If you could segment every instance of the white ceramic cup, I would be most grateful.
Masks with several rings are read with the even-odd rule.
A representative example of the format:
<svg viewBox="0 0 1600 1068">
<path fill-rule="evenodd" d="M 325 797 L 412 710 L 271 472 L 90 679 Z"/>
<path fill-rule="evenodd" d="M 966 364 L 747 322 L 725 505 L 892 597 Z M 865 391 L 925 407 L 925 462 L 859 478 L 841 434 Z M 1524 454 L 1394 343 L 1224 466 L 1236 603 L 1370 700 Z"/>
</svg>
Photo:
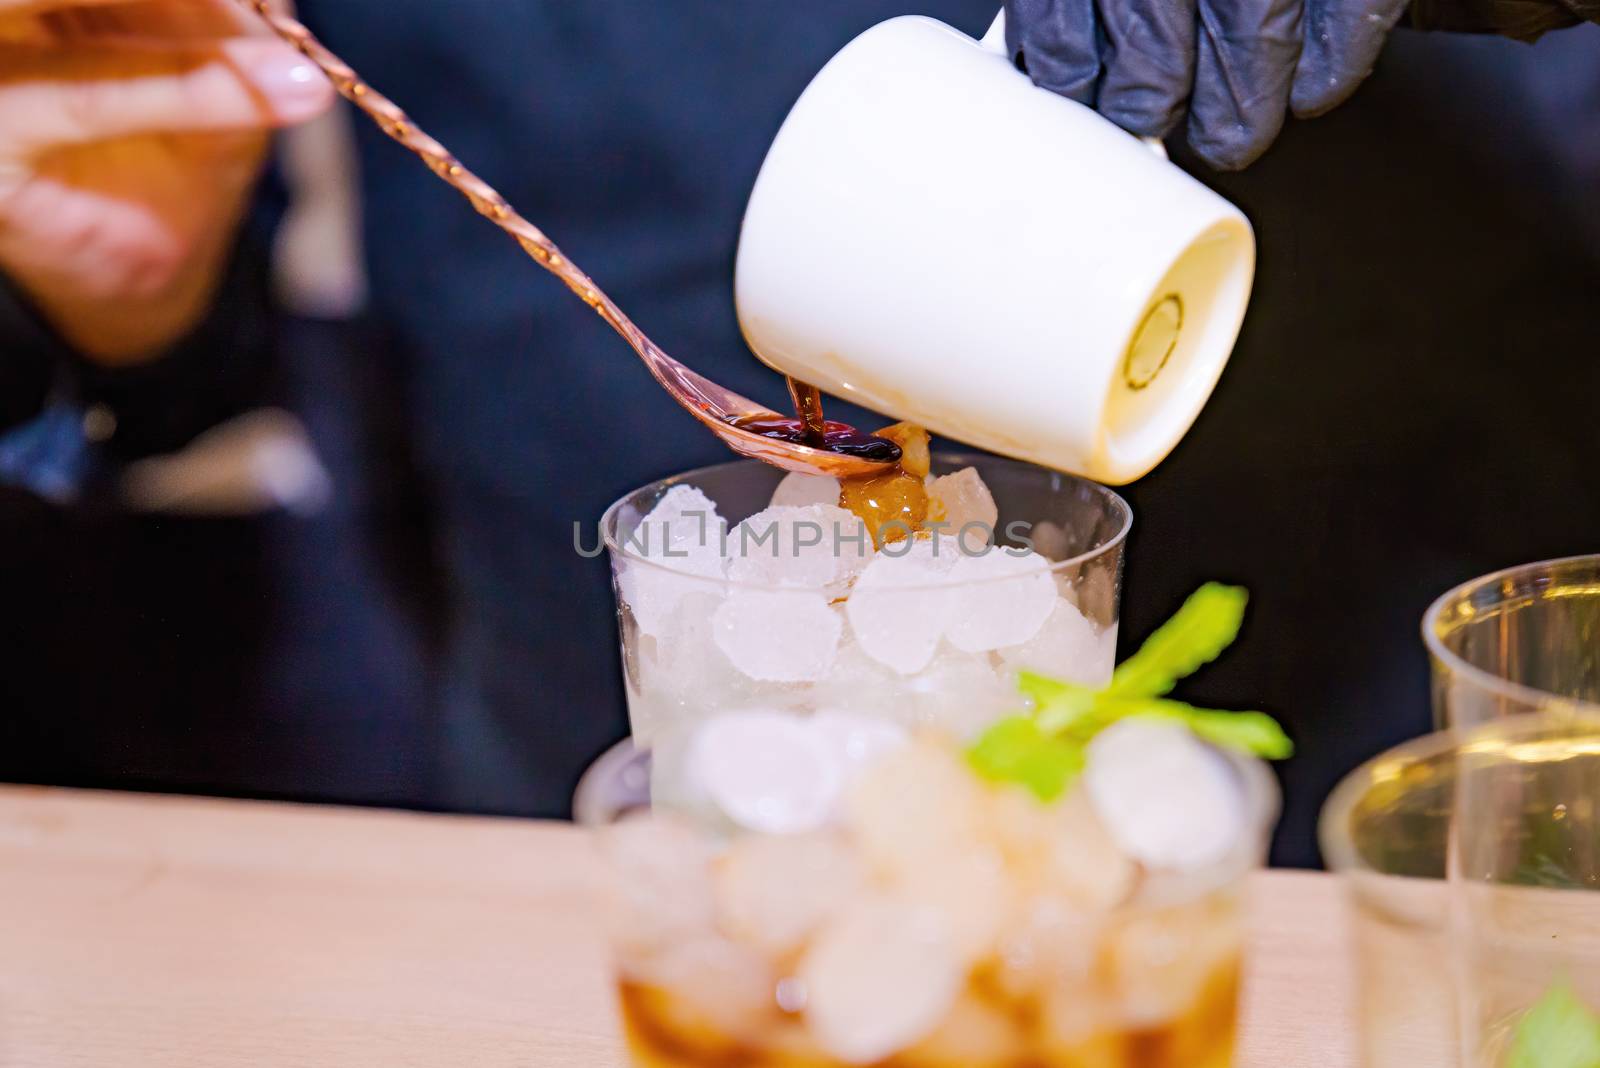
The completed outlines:
<svg viewBox="0 0 1600 1068">
<path fill-rule="evenodd" d="M 967 443 L 1105 482 L 1126 483 L 1150 471 L 1188 430 L 1215 385 L 1240 328 L 1253 277 L 1254 238 L 1241 212 L 1094 111 L 1032 85 L 1006 58 L 1000 19 L 981 43 L 931 18 L 901 16 L 873 27 L 840 51 L 811 82 L 788 116 L 765 159 L 745 214 L 734 283 L 740 320 L 748 343 L 766 364 L 838 395 Z"/>
</svg>

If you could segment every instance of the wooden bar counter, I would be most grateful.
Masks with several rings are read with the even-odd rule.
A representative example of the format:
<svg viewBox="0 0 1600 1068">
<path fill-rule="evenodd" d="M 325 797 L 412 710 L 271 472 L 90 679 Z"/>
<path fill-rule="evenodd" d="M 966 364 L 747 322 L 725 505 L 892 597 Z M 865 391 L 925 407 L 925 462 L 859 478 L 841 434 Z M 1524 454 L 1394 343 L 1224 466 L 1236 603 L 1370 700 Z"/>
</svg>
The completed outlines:
<svg viewBox="0 0 1600 1068">
<path fill-rule="evenodd" d="M 357 1066 L 467 1068 L 621 1068 L 627 1061 L 618 1035 L 599 924 L 598 865 L 583 832 L 564 824 L 277 804 L 0 786 L 0 1064 L 10 1068 L 268 1068 Z M 1268 872 L 1253 883 L 1251 952 L 1239 1063 L 1250 1068 L 1343 1068 L 1352 1064 L 1343 920 L 1336 881 L 1315 873 Z"/>
</svg>

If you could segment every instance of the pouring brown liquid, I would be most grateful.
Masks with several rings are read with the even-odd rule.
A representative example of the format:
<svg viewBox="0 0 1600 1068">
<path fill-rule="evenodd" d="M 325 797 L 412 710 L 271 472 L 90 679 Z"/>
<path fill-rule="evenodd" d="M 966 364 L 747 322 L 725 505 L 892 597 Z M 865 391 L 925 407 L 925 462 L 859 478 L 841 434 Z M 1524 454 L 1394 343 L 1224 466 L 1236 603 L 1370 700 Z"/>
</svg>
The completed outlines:
<svg viewBox="0 0 1600 1068">
<path fill-rule="evenodd" d="M 800 381 L 790 376 L 786 376 L 786 384 L 796 410 L 797 416 L 803 424 L 808 444 L 816 445 L 821 443 L 825 429 L 825 421 L 822 410 L 821 391 L 815 386 Z"/>
<path fill-rule="evenodd" d="M 796 407 L 796 418 L 748 418 L 736 422 L 741 428 L 765 436 L 892 464 L 884 473 L 870 477 L 841 480 L 840 505 L 863 520 L 878 547 L 914 534 L 931 517 L 925 480 L 931 468 L 928 433 L 914 424 L 898 423 L 871 434 L 824 418 L 820 390 L 789 376 L 785 379 Z"/>
<path fill-rule="evenodd" d="M 901 459 L 901 447 L 885 437 L 861 431 L 851 425 L 824 419 L 820 391 L 815 387 L 792 378 L 786 378 L 791 396 L 794 400 L 797 414 L 795 419 L 756 416 L 735 420 L 733 425 L 762 436 L 883 463 L 893 463 Z"/>
</svg>

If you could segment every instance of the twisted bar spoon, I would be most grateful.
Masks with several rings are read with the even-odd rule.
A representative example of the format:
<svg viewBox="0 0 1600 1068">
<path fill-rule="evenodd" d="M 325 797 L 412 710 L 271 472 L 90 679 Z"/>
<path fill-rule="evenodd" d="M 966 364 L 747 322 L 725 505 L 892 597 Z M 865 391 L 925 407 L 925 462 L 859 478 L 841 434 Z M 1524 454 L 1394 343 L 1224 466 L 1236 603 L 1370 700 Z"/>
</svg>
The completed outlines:
<svg viewBox="0 0 1600 1068">
<path fill-rule="evenodd" d="M 820 398 L 814 387 L 789 379 L 790 389 L 803 418 L 786 417 L 702 376 L 670 356 L 646 336 L 612 300 L 538 228 L 518 213 L 496 190 L 463 166 L 446 148 L 411 121 L 404 111 L 370 86 L 296 19 L 272 10 L 267 0 L 239 0 L 276 34 L 321 69 L 341 95 L 373 120 L 385 134 L 413 152 L 441 179 L 459 191 L 475 209 L 512 237 L 535 261 L 555 275 L 629 343 L 661 386 L 680 404 L 738 454 L 787 470 L 849 478 L 883 474 L 900 456 L 898 445 L 843 424 L 822 421 Z"/>
</svg>

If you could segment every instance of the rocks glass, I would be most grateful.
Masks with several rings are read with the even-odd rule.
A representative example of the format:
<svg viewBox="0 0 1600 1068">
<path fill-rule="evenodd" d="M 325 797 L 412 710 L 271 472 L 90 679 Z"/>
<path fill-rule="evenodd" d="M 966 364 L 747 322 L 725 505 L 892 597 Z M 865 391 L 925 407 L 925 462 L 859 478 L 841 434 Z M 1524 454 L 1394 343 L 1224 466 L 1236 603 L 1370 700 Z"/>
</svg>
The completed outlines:
<svg viewBox="0 0 1600 1068">
<path fill-rule="evenodd" d="M 744 461 L 695 470 L 643 487 L 613 504 L 601 524 L 613 565 L 623 664 L 634 744 L 652 750 L 655 802 L 758 830 L 781 832 L 805 824 L 836 795 L 853 761 L 921 727 L 967 738 L 1020 704 L 1014 678 L 1023 669 L 1095 685 L 1108 679 L 1114 664 L 1122 551 L 1132 514 L 1120 496 L 1094 483 L 1022 463 L 982 456 L 935 455 L 929 485 L 941 528 L 912 538 L 891 524 L 872 532 L 838 505 L 838 483 Z"/>
</svg>

